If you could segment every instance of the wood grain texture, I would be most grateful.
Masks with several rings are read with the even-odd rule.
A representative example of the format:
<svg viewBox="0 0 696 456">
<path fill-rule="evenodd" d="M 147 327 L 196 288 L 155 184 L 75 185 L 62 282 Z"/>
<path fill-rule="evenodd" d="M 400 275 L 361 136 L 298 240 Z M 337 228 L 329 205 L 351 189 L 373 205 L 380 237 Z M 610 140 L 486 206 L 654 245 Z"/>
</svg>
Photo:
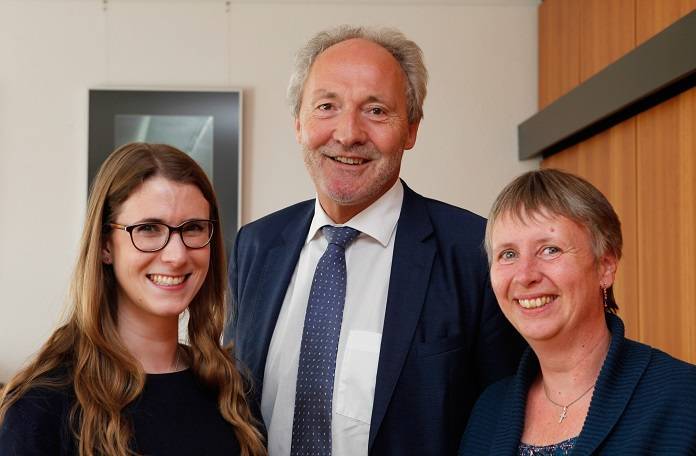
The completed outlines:
<svg viewBox="0 0 696 456">
<path fill-rule="evenodd" d="M 580 82 L 585 81 L 630 51 L 635 48 L 635 0 L 583 0 L 580 14 Z"/>
<path fill-rule="evenodd" d="M 619 265 L 614 291 L 619 308 L 619 314 L 625 322 L 627 336 L 639 340 L 639 301 L 637 281 L 638 269 L 638 252 L 636 202 L 636 119 L 628 120 L 560 153 L 543 160 L 541 167 L 546 168 L 557 168 L 576 174 L 586 179 L 598 188 L 608 199 L 621 220 L 623 239 L 623 257 Z"/>
<path fill-rule="evenodd" d="M 636 44 L 639 45 L 652 37 L 685 15 L 696 10 L 696 0 L 636 0 Z"/>
<path fill-rule="evenodd" d="M 539 8 L 539 108 L 542 109 L 575 87 L 580 83 L 579 24 L 580 10 L 583 0 L 547 0 L 542 2 Z"/>
<path fill-rule="evenodd" d="M 639 260 L 638 279 L 640 299 L 639 312 L 640 332 L 642 340 L 675 356 L 696 363 L 696 87 L 637 116 L 637 136 L 638 226 Z"/>
<path fill-rule="evenodd" d="M 679 358 L 696 363 L 696 87 L 583 142 L 543 160 L 541 166 L 563 169 L 585 177 L 605 194 L 621 218 L 624 238 L 624 256 L 620 264 L 615 289 L 621 315 L 625 322 L 628 336 L 659 348 Z M 543 107 L 690 12 L 696 10 L 696 0 L 546 0 L 539 9 L 540 70 L 539 103 Z"/>
</svg>

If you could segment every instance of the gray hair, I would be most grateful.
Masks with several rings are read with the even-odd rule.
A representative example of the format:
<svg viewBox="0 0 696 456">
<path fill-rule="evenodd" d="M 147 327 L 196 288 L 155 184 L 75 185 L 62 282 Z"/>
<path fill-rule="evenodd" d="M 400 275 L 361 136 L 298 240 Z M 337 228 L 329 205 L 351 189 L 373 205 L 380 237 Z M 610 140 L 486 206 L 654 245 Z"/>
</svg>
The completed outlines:
<svg viewBox="0 0 696 456">
<path fill-rule="evenodd" d="M 426 95 L 428 74 L 424 63 L 422 50 L 416 43 L 406 38 L 405 34 L 395 29 L 342 25 L 337 27 L 319 32 L 306 43 L 296 54 L 294 68 L 290 81 L 287 93 L 288 100 L 293 114 L 297 119 L 299 115 L 304 87 L 311 68 L 318 55 L 330 47 L 346 40 L 359 38 L 373 42 L 381 46 L 395 58 L 403 70 L 407 80 L 406 98 L 409 124 L 415 122 L 423 117 L 423 103 Z"/>
<path fill-rule="evenodd" d="M 509 215 L 520 221 L 525 216 L 534 217 L 546 213 L 565 217 L 577 223 L 586 229 L 590 237 L 594 257 L 597 262 L 605 254 L 613 255 L 618 261 L 622 254 L 622 237 L 620 220 L 606 197 L 595 187 L 583 178 L 555 169 L 544 169 L 527 172 L 518 177 L 505 187 L 495 200 L 489 215 L 485 236 L 485 246 L 490 265 L 492 258 L 491 236 L 493 225 L 504 215 Z M 608 310 L 614 312 L 617 308 L 610 286 L 609 295 Z"/>
</svg>

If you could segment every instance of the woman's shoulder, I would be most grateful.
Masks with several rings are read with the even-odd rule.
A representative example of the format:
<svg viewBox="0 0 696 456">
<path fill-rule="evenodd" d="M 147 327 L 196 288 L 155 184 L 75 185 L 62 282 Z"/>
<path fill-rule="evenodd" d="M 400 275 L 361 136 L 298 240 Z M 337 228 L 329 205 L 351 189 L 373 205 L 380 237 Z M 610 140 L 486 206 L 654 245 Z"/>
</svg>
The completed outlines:
<svg viewBox="0 0 696 456">
<path fill-rule="evenodd" d="M 9 409 L 4 422 L 8 421 L 9 417 L 17 415 L 25 417 L 27 419 L 44 419 L 61 415 L 69 404 L 74 396 L 70 388 L 63 386 L 37 386 L 30 389 L 12 404 Z"/>
<path fill-rule="evenodd" d="M 508 396 L 514 376 L 510 376 L 502 379 L 488 386 L 479 397 L 470 415 L 467 427 L 467 432 L 471 428 L 473 432 L 479 433 L 485 430 L 492 432 L 499 417 L 501 408 L 505 406 L 505 400 Z"/>
<path fill-rule="evenodd" d="M 8 409 L 0 426 L 0 454 L 20 454 L 25 455 L 56 454 L 58 449 L 63 447 L 67 444 L 69 412 L 74 400 L 74 394 L 70 385 L 39 385 L 31 388 L 14 402 Z"/>
<path fill-rule="evenodd" d="M 505 406 L 506 398 L 509 398 L 514 376 L 509 376 L 489 385 L 479 397 L 472 411 L 469 422 L 470 425 L 487 427 L 496 422 L 501 408 Z"/>
<path fill-rule="evenodd" d="M 652 416 L 659 420 L 680 421 L 691 423 L 696 423 L 696 366 L 676 358 L 660 350 L 635 341 L 627 341 L 630 348 L 623 360 L 625 365 L 640 364 L 631 362 L 630 357 L 633 352 L 636 359 L 643 359 L 644 367 L 632 393 L 630 405 L 631 409 L 643 417 Z M 626 369 L 620 372 L 630 376 L 630 372 Z"/>
<path fill-rule="evenodd" d="M 661 395 L 669 395 L 674 397 L 676 402 L 686 405 L 684 401 L 689 402 L 689 406 L 693 409 L 696 405 L 696 365 L 691 364 L 676 358 L 656 348 L 651 348 L 651 358 L 645 373 L 643 383 L 651 386 L 655 393 L 661 392 Z M 692 416 L 696 420 L 696 413 Z"/>
<path fill-rule="evenodd" d="M 491 402 L 500 403 L 502 402 L 503 397 L 505 397 L 510 387 L 512 382 L 515 377 L 513 376 L 508 376 L 489 385 L 480 396 L 477 402 L 487 403 Z"/>
<path fill-rule="evenodd" d="M 460 444 L 459 455 L 487 453 L 493 440 L 493 435 L 496 430 L 499 419 L 501 415 L 501 409 L 504 405 L 504 399 L 509 393 L 513 376 L 498 381 L 488 386 L 478 399 L 472 411 Z"/>
<path fill-rule="evenodd" d="M 627 358 L 643 356 L 647 359 L 647 363 L 643 377 L 643 380 L 658 381 L 663 385 L 674 385 L 675 387 L 679 385 L 696 390 L 696 365 L 680 360 L 661 350 L 633 340 L 625 339 Z"/>
<path fill-rule="evenodd" d="M 696 442 L 696 366 L 677 359 L 662 351 L 639 342 L 626 339 L 620 355 L 612 367 L 611 388 L 605 389 L 601 397 L 593 398 L 593 407 L 598 408 L 602 413 L 595 412 L 593 421 L 584 423 L 583 433 L 606 436 L 606 429 L 611 427 L 612 431 L 602 442 L 602 454 L 695 454 Z M 592 433 L 586 432 L 591 425 Z"/>
</svg>

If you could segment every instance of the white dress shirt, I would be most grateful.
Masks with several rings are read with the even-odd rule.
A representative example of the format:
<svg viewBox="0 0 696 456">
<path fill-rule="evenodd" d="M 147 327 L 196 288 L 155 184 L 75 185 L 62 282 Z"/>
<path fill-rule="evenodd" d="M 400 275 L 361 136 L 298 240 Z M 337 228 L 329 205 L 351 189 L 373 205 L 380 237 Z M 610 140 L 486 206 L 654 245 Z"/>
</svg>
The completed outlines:
<svg viewBox="0 0 696 456">
<path fill-rule="evenodd" d="M 398 179 L 394 186 L 371 205 L 343 225 L 336 225 L 323 210 L 317 197 L 314 216 L 283 302 L 268 351 L 263 384 L 261 409 L 268 432 L 269 456 L 286 456 L 290 454 L 298 364 L 305 314 L 315 269 L 328 244 L 320 228 L 325 225 L 349 226 L 362 232 L 346 249 L 347 282 L 345 303 L 337 354 L 332 407 L 332 456 L 354 456 L 367 455 L 369 433 L 379 356 L 396 230 L 404 193 L 402 183 Z"/>
</svg>

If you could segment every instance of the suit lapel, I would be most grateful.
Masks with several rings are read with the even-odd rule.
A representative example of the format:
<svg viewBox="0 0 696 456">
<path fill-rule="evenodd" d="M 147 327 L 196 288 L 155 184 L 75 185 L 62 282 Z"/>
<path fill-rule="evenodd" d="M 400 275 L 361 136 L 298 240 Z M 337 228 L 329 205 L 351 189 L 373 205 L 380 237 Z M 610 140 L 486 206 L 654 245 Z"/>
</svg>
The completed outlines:
<svg viewBox="0 0 696 456">
<path fill-rule="evenodd" d="M 436 250 L 434 240 L 430 238 L 433 230 L 423 197 L 410 190 L 404 183 L 404 199 L 397 227 L 382 339 L 379 359 L 368 446 L 372 448 L 375 437 L 384 417 L 395 387 L 412 344 L 414 335 L 427 291 L 431 269 Z"/>
<path fill-rule="evenodd" d="M 263 378 L 268 350 L 278 316 L 290 281 L 294 271 L 314 213 L 314 206 L 313 202 L 299 220 L 288 220 L 287 224 L 273 244 L 267 251 L 262 272 L 259 278 L 257 296 L 253 305 L 254 310 L 251 325 L 255 329 L 253 333 L 249 332 L 247 351 L 251 354 L 248 358 L 256 361 L 250 366 L 260 386 L 263 384 Z"/>
</svg>

